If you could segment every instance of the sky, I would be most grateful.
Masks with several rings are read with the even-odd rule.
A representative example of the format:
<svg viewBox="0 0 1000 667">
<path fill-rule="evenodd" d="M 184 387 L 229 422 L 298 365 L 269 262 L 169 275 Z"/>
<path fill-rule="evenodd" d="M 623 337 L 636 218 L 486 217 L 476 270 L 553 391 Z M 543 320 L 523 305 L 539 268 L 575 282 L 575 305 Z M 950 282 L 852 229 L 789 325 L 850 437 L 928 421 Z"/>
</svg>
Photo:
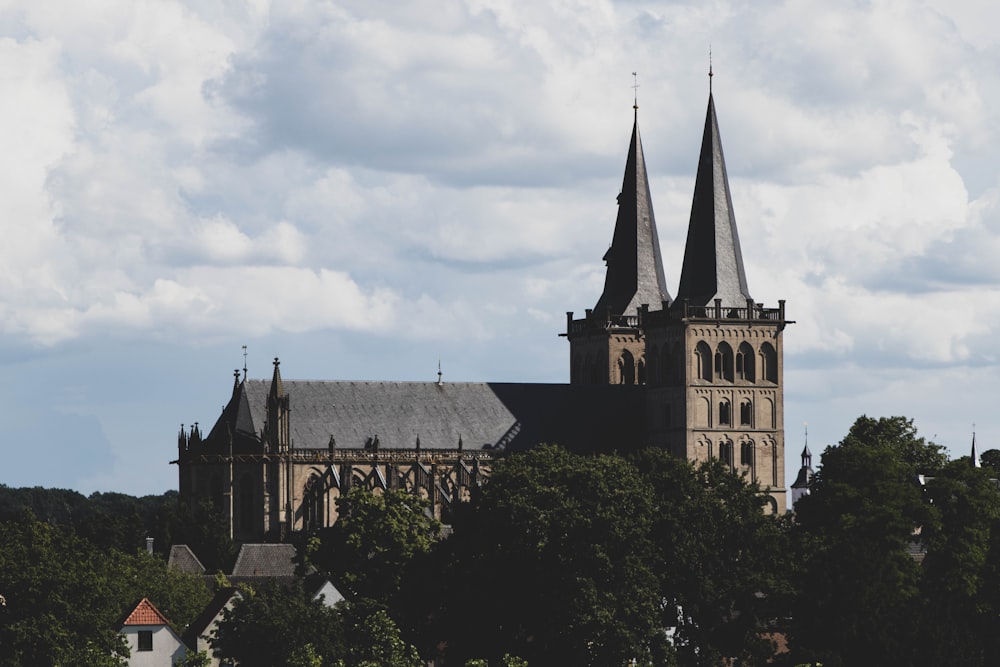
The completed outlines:
<svg viewBox="0 0 1000 667">
<path fill-rule="evenodd" d="M 858 416 L 908 416 L 924 436 L 966 456 L 974 428 L 980 450 L 1000 447 L 1000 352 L 1000 32 L 1000 4 L 954 0 L 845 2 L 413 0 L 409 2 L 266 0 L 129 0 L 42 2 L 0 0 L 0 417 L 4 425 L 0 483 L 144 495 L 177 489 L 176 435 L 182 424 L 210 428 L 231 393 L 234 368 L 267 379 L 278 356 L 285 379 L 436 380 L 439 360 L 445 381 L 567 382 L 566 310 L 580 314 L 600 296 L 633 119 L 634 94 L 669 289 L 677 290 L 712 65 L 712 83 L 750 292 L 771 308 L 784 298 L 791 325 L 784 332 L 786 471 L 792 482 L 806 436 L 814 455 L 840 441 Z"/>
</svg>

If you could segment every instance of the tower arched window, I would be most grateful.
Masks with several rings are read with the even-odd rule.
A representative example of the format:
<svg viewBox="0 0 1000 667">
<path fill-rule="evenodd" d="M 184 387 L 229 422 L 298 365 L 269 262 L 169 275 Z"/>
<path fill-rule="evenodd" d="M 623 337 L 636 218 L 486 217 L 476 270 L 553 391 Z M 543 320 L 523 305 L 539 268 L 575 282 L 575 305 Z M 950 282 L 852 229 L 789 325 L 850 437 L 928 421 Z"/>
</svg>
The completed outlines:
<svg viewBox="0 0 1000 667">
<path fill-rule="evenodd" d="M 719 457 L 721 461 L 729 467 L 733 467 L 733 445 L 732 441 L 721 441 L 719 447 Z"/>
<path fill-rule="evenodd" d="M 637 383 L 641 385 L 647 384 L 647 380 L 646 363 L 644 358 L 640 358 L 637 363 L 636 368 L 636 375 Z"/>
<path fill-rule="evenodd" d="M 731 405 L 728 400 L 723 399 L 723 400 L 719 402 L 719 419 L 718 421 L 719 425 L 732 425 Z"/>
<path fill-rule="evenodd" d="M 774 383 L 778 383 L 777 354 L 775 349 L 770 343 L 766 342 L 761 346 L 760 354 L 761 362 L 761 375 L 764 380 Z"/>
<path fill-rule="evenodd" d="M 694 355 L 695 357 L 694 362 L 696 366 L 697 379 L 710 382 L 712 379 L 712 354 L 708 344 L 701 340 L 696 346 Z"/>
<path fill-rule="evenodd" d="M 740 464 L 743 466 L 748 466 L 752 467 L 754 464 L 754 458 L 755 454 L 753 441 L 748 440 L 741 443 L 741 451 Z"/>
<path fill-rule="evenodd" d="M 619 380 L 620 384 L 632 385 L 636 384 L 636 366 L 633 355 L 627 350 L 623 350 L 618 360 Z"/>
<path fill-rule="evenodd" d="M 751 382 L 755 382 L 755 355 L 751 346 L 747 342 L 742 342 L 739 347 L 736 354 L 736 366 L 735 371 L 737 379 Z"/>
<path fill-rule="evenodd" d="M 715 374 L 718 379 L 732 382 L 734 378 L 734 373 L 733 352 L 731 346 L 727 343 L 723 342 L 718 345 L 715 355 Z"/>
<path fill-rule="evenodd" d="M 742 399 L 740 403 L 740 425 L 753 427 L 753 403 L 748 399 Z"/>
</svg>

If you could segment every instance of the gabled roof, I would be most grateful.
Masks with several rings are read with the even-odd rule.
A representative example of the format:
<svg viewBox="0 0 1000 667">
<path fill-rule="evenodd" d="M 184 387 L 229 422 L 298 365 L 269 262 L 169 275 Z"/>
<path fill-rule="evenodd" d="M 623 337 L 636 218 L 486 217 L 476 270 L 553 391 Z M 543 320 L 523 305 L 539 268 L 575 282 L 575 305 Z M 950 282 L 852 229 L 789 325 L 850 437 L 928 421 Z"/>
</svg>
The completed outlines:
<svg viewBox="0 0 1000 667">
<path fill-rule="evenodd" d="M 226 587 L 217 591 L 213 598 L 197 618 L 188 625 L 184 632 L 183 640 L 190 647 L 195 647 L 200 636 L 207 635 L 213 626 L 221 616 L 222 611 L 235 599 L 242 599 L 242 594 L 235 587 Z"/>
<path fill-rule="evenodd" d="M 640 135 L 636 114 L 621 192 L 618 198 L 618 213 L 612 243 L 604 258 L 607 264 L 605 287 L 594 309 L 598 316 L 604 317 L 609 312 L 614 315 L 634 314 L 641 305 L 648 304 L 651 310 L 660 310 L 664 301 L 671 301 L 667 290 Z"/>
<path fill-rule="evenodd" d="M 168 559 L 168 567 L 174 568 L 186 573 L 199 575 L 205 573 L 205 567 L 187 545 L 172 545 Z"/>
<path fill-rule="evenodd" d="M 541 443 L 560 444 L 575 451 L 622 450 L 644 444 L 644 386 L 505 383 L 367 382 L 344 381 L 283 380 L 283 391 L 288 397 L 291 412 L 290 435 L 295 449 L 327 449 L 332 435 L 337 448 L 362 449 L 369 438 L 377 435 L 380 449 L 415 449 L 418 436 L 423 450 L 456 449 L 461 437 L 466 451 L 500 447 L 522 451 Z M 237 396 L 238 409 L 227 407 L 206 442 L 220 446 L 229 428 L 222 421 L 234 415 L 249 428 L 245 433 L 259 433 L 266 418 L 270 381 L 244 380 Z"/>
<path fill-rule="evenodd" d="M 169 622 L 166 618 L 148 599 L 143 597 L 121 623 L 122 626 L 170 626 Z"/>
<path fill-rule="evenodd" d="M 686 300 L 693 306 L 708 306 L 718 297 L 726 307 L 745 307 L 750 295 L 747 284 L 713 98 L 710 93 L 698 167 L 680 282 L 675 303 L 678 307 Z"/>
<path fill-rule="evenodd" d="M 295 546 L 290 544 L 244 544 L 241 548 L 232 572 L 232 576 L 237 577 L 259 576 L 270 577 L 295 576 Z"/>
</svg>

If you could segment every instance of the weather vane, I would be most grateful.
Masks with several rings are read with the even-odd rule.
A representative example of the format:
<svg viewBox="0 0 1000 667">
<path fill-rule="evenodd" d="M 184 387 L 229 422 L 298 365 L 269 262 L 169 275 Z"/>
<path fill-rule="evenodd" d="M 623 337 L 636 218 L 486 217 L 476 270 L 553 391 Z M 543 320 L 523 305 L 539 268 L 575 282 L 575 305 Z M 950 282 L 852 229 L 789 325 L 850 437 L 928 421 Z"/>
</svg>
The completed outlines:
<svg viewBox="0 0 1000 667">
<path fill-rule="evenodd" d="M 244 372 L 244 381 L 247 377 L 247 345 L 243 344 L 242 347 L 244 359 L 243 374 Z"/>
<path fill-rule="evenodd" d="M 633 108 L 637 110 L 638 109 L 637 100 L 637 90 L 639 86 L 637 82 L 637 72 L 633 70 L 632 74 L 634 81 L 632 88 L 634 92 L 634 104 Z"/>
<path fill-rule="evenodd" d="M 710 88 L 710 95 L 712 92 L 712 79 L 714 75 L 713 71 L 712 58 L 712 49 L 710 43 L 709 48 L 709 70 L 708 72 Z"/>
</svg>

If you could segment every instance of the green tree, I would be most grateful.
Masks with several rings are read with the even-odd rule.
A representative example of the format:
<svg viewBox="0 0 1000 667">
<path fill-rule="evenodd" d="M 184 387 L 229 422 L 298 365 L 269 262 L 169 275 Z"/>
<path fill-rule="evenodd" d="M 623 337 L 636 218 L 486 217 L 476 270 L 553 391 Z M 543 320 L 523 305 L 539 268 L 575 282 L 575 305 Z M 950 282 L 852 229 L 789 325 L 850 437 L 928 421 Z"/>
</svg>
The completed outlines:
<svg viewBox="0 0 1000 667">
<path fill-rule="evenodd" d="M 196 578 L 169 571 L 163 562 L 140 553 L 127 554 L 115 549 L 107 551 L 80 537 L 71 528 L 38 521 L 28 512 L 15 521 L 0 521 L 0 591 L 6 602 L 0 609 L 0 665 L 96 665 L 119 664 L 128 650 L 118 630 L 122 615 L 144 596 L 156 602 L 162 597 L 165 614 L 169 609 L 179 630 L 208 602 L 208 593 Z"/>
<path fill-rule="evenodd" d="M 916 530 L 935 520 L 917 478 L 918 471 L 935 472 L 943 466 L 941 449 L 917 436 L 911 420 L 901 417 L 875 419 L 860 417 L 840 444 L 824 450 L 821 467 L 815 477 L 811 493 L 797 503 L 793 547 L 798 558 L 796 602 L 793 613 L 793 640 L 802 659 L 819 661 L 828 666 L 866 664 L 906 664 L 912 662 L 918 634 L 916 619 L 921 603 L 918 566 L 910 552 Z"/>
<path fill-rule="evenodd" d="M 332 527 L 321 532 L 319 541 L 307 542 L 305 561 L 327 574 L 353 598 L 366 598 L 391 606 L 396 602 L 403 581 L 414 558 L 428 554 L 440 535 L 441 524 L 431 516 L 428 501 L 403 490 L 388 490 L 378 495 L 361 486 L 355 486 L 337 501 L 339 518 Z"/>
<path fill-rule="evenodd" d="M 386 610 L 363 603 L 341 605 L 340 610 L 344 617 L 346 628 L 346 655 L 344 661 L 345 667 L 421 667 L 425 664 L 421 659 L 416 648 L 402 638 L 398 627 Z"/>
<path fill-rule="evenodd" d="M 914 474 L 933 475 L 948 462 L 944 446 L 929 442 L 919 436 L 912 419 L 901 416 L 885 417 L 876 419 L 863 415 L 857 419 L 841 443 L 840 447 L 886 448 L 896 453 L 902 463 L 910 467 Z"/>
<path fill-rule="evenodd" d="M 310 600 L 300 588 L 285 588 L 272 582 L 255 589 L 244 588 L 242 600 L 224 613 L 216 635 L 210 642 L 216 656 L 238 663 L 242 667 L 270 667 L 274 665 L 309 664 L 317 658 L 324 667 L 337 667 L 339 659 L 345 654 L 343 622 L 339 614 L 321 602 Z"/>
<path fill-rule="evenodd" d="M 474 495 L 472 505 L 456 513 L 453 535 L 442 545 L 438 558 L 443 569 L 437 580 L 445 587 L 444 608 L 429 613 L 442 621 L 437 631 L 448 641 L 447 660 L 460 663 L 484 654 L 495 665 L 507 651 L 524 657 L 532 664 L 614 665 L 635 659 L 641 664 L 667 662 L 671 656 L 660 624 L 660 605 L 650 532 L 652 517 L 651 495 L 633 466 L 618 456 L 576 456 L 556 446 L 545 446 L 495 462 L 490 482 Z"/>
<path fill-rule="evenodd" d="M 689 665 L 716 665 L 731 657 L 752 664 L 773 657 L 773 646 L 762 637 L 789 602 L 787 522 L 762 511 L 769 497 L 755 484 L 750 484 L 716 459 L 696 466 L 663 450 L 650 448 L 633 457 L 636 466 L 652 491 L 654 524 L 652 532 L 657 549 L 655 562 L 663 606 L 663 626 L 675 628 L 679 663 Z"/>
<path fill-rule="evenodd" d="M 990 470 L 990 474 L 994 477 L 1000 476 L 1000 450 L 994 449 L 983 451 L 980 457 L 981 466 Z"/>
<path fill-rule="evenodd" d="M 1000 631 L 1000 599 L 997 595 L 997 568 L 1000 562 L 997 546 L 1000 541 L 1000 492 L 989 478 L 989 471 L 971 468 L 968 457 L 962 457 L 947 466 L 927 482 L 926 492 L 936 518 L 922 527 L 920 538 L 927 552 L 923 562 L 921 586 L 925 597 L 921 625 L 919 658 L 922 665 L 997 665 Z"/>
</svg>

